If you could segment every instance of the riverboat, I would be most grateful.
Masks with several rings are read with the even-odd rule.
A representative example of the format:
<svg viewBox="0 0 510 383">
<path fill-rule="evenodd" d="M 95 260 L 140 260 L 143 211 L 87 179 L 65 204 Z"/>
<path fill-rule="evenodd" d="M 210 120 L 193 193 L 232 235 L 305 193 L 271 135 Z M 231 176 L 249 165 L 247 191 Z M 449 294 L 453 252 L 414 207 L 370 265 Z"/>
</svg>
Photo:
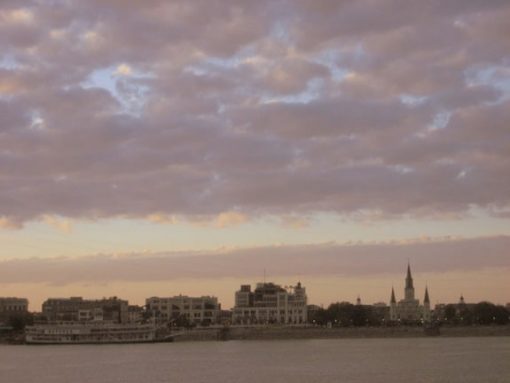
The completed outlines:
<svg viewBox="0 0 510 383">
<path fill-rule="evenodd" d="M 164 336 L 159 335 L 157 327 L 151 324 L 127 324 L 105 323 L 98 322 L 96 323 L 65 322 L 56 324 L 42 324 L 31 326 L 27 326 L 25 330 L 25 344 L 100 344 L 123 343 L 149 343 L 158 342 L 171 341 L 174 339 L 170 335 Z"/>
</svg>

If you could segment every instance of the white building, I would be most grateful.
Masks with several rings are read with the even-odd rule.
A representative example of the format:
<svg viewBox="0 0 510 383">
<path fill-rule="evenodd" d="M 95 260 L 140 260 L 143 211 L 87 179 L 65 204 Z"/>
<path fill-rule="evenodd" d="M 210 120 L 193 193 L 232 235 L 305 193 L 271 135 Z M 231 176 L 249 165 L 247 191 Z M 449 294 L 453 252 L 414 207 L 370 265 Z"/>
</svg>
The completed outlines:
<svg viewBox="0 0 510 383">
<path fill-rule="evenodd" d="M 235 295 L 235 304 L 232 321 L 236 324 L 256 324 L 269 323 L 292 324 L 301 324 L 307 322 L 307 301 L 306 290 L 299 281 L 295 287 L 284 288 L 273 283 L 258 283 L 253 293 L 250 285 L 242 285 L 240 289 Z"/>
<path fill-rule="evenodd" d="M 190 323 L 201 324 L 212 324 L 217 322 L 220 309 L 220 305 L 217 298 L 212 296 L 192 297 L 180 295 L 178 296 L 164 298 L 158 297 L 153 297 L 146 299 L 146 304 L 147 310 L 160 320 L 165 321 L 169 321 L 176 320 L 180 318 L 186 318 Z"/>
</svg>

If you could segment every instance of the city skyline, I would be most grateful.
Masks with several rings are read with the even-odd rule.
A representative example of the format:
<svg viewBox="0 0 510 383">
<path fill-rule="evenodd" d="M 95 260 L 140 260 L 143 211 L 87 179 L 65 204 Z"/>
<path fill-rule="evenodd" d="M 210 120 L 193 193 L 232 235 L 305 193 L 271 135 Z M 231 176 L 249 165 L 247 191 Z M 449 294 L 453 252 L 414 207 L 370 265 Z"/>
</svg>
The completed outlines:
<svg viewBox="0 0 510 383">
<path fill-rule="evenodd" d="M 360 304 L 376 305 L 383 304 L 389 307 L 394 303 L 399 305 L 403 302 L 417 299 L 413 304 L 420 305 L 427 301 L 432 309 L 437 305 L 456 303 L 460 301 L 465 302 L 464 293 L 461 292 L 457 300 L 441 301 L 437 299 L 430 300 L 430 286 L 428 282 L 420 283 L 413 282 L 414 279 L 411 274 L 411 265 L 408 259 L 405 281 L 402 285 L 402 290 L 404 294 L 395 293 L 395 289 L 399 290 L 400 284 L 391 284 L 391 294 L 389 299 L 372 300 L 371 302 L 364 301 L 359 293 L 355 299 L 338 297 L 326 303 L 309 301 L 309 304 L 325 307 L 331 304 L 341 302 L 346 302 Z M 154 298 L 162 296 L 187 297 L 191 295 L 198 297 L 212 297 L 218 300 L 220 306 L 224 301 L 230 304 L 221 306 L 225 310 L 233 310 L 235 306 L 232 299 L 223 300 L 213 293 L 204 291 L 190 290 L 195 292 L 188 294 L 158 291 L 149 296 L 145 296 L 142 303 L 139 298 L 134 302 L 128 299 L 132 305 L 145 306 L 146 302 Z M 289 292 L 297 286 L 302 286 L 301 279 L 297 279 L 288 284 L 276 283 L 276 285 L 281 286 Z M 501 305 L 510 304 L 510 302 L 499 302 L 486 298 L 478 299 L 478 300 L 468 297 L 467 302 L 471 303 L 488 302 Z M 68 296 L 58 295 L 44 298 L 40 303 L 41 307 L 44 301 L 55 299 L 66 299 L 78 296 L 77 294 Z M 128 297 L 114 295 L 108 296 L 103 294 L 102 298 L 98 296 L 85 296 L 84 299 L 103 299 L 114 297 L 121 299 L 125 299 Z M 255 285 L 264 284 L 272 284 L 276 281 L 266 281 L 266 270 L 264 270 L 263 280 L 256 281 Z M 419 293 L 415 298 L 415 290 L 423 291 L 424 298 L 420 299 Z M 40 310 L 34 308 L 33 302 L 30 310 L 34 312 L 39 312 Z M 241 286 L 246 285 L 247 281 L 241 282 Z M 409 287 L 412 289 L 412 293 L 407 292 Z M 376 295 L 381 297 L 381 294 Z M 237 298 L 237 291 L 235 295 Z M 26 297 L 21 298 L 26 299 Z"/>
<path fill-rule="evenodd" d="M 38 307 L 47 296 L 121 296 L 138 304 L 151 295 L 211 293 L 229 307 L 239 284 L 261 280 L 265 269 L 270 280 L 284 285 L 300 281 L 307 286 L 310 302 L 321 304 L 361 297 L 364 302 L 389 301 L 389 287 L 403 283 L 401 272 L 409 260 L 417 277 L 417 292 L 429 285 L 432 302 L 456 302 L 461 293 L 470 301 L 509 302 L 510 248 L 510 60 L 508 43 L 510 7 L 507 1 L 435 1 L 431 2 L 298 0 L 224 1 L 47 1 L 19 0 L 0 3 L 0 296 L 22 296 Z"/>
</svg>

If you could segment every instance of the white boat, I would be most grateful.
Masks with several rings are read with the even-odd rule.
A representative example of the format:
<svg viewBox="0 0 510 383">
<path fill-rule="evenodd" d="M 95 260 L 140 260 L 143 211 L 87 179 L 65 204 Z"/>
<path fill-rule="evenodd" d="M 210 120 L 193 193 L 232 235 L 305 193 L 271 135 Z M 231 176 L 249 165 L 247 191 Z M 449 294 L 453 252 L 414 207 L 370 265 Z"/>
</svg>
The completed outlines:
<svg viewBox="0 0 510 383">
<path fill-rule="evenodd" d="M 157 337 L 157 328 L 151 324 L 122 324 L 95 322 L 64 322 L 52 324 L 42 324 L 25 327 L 25 343 L 30 344 L 97 344 L 120 343 L 146 343 L 168 341 L 174 340 L 171 336 L 163 337 Z"/>
</svg>

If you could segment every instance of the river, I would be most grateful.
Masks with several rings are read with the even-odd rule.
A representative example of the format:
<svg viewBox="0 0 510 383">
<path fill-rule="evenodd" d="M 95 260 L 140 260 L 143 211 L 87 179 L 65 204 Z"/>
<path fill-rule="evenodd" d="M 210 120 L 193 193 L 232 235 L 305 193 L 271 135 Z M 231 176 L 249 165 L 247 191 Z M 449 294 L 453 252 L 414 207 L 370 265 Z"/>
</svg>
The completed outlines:
<svg viewBox="0 0 510 383">
<path fill-rule="evenodd" d="M 389 382 L 393 383 L 426 382 L 464 383 L 475 382 L 510 382 L 510 337 L 371 339 L 333 339 L 311 340 L 200 342 L 192 342 L 128 345 L 32 346 L 0 346 L 0 383 L 89 383 L 135 383 L 198 382 L 217 383 L 242 382 L 307 382 Z"/>
</svg>

